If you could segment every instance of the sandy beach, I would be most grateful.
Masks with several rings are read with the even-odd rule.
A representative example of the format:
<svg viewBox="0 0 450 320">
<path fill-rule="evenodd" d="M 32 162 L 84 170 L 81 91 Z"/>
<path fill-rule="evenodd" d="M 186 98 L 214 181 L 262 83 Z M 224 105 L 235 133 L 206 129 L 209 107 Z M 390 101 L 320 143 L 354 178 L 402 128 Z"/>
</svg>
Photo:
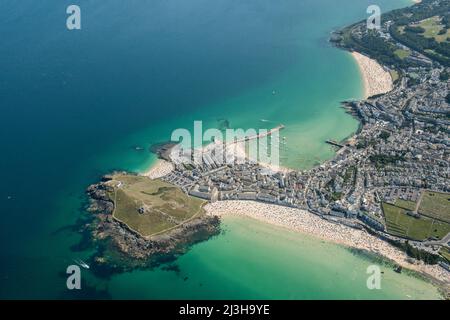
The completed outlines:
<svg viewBox="0 0 450 320">
<path fill-rule="evenodd" d="M 437 265 L 427 265 L 420 261 L 412 261 L 405 253 L 384 241 L 367 233 L 365 230 L 359 230 L 342 225 L 329 222 L 307 211 L 298 209 L 263 203 L 252 201 L 240 201 L 230 200 L 209 203 L 204 207 L 208 214 L 212 215 L 216 215 L 220 217 L 228 215 L 246 216 L 252 218 L 281 227 L 289 229 L 293 231 L 302 232 L 319 238 L 328 241 L 354 248 L 366 250 L 383 256 L 406 268 L 428 275 L 450 286 L 450 272 Z"/>
<path fill-rule="evenodd" d="M 357 52 L 351 52 L 352 55 L 358 64 L 360 71 L 362 75 L 364 88 L 364 98 L 388 92 L 393 89 L 393 82 L 390 73 L 374 60 L 369 58 L 368 57 Z"/>
<path fill-rule="evenodd" d="M 158 159 L 157 163 L 153 165 L 145 172 L 140 175 L 148 177 L 151 179 L 155 179 L 160 178 L 168 174 L 175 169 L 172 163 L 165 160 L 159 159 Z"/>
</svg>

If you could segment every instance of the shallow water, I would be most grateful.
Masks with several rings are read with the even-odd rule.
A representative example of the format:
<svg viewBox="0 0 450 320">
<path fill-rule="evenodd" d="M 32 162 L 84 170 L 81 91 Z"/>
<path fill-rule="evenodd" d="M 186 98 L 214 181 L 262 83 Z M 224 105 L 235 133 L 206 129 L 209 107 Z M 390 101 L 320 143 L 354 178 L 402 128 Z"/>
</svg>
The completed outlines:
<svg viewBox="0 0 450 320">
<path fill-rule="evenodd" d="M 159 270 L 152 272 L 135 272 L 115 277 L 109 284 L 109 291 L 113 297 L 129 299 L 136 298 L 165 299 L 169 298 L 190 299 L 348 299 L 437 299 L 439 295 L 435 287 L 428 283 L 411 276 L 394 272 L 391 266 L 361 254 L 355 253 L 344 247 L 322 241 L 307 235 L 268 225 L 253 219 L 233 216 L 224 218 L 224 233 L 211 240 L 194 246 L 191 251 L 179 258 L 175 263 L 179 267 L 179 272 Z M 367 268 L 374 264 L 380 266 L 382 272 L 381 289 L 368 290 L 366 283 L 368 277 Z"/>
</svg>

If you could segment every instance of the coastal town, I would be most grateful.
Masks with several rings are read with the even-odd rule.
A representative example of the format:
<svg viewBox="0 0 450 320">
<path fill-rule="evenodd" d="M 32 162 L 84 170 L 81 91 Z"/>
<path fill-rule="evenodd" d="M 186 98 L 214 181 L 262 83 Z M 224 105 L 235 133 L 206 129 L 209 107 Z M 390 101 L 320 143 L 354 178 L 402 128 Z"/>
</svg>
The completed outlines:
<svg viewBox="0 0 450 320">
<path fill-rule="evenodd" d="M 396 68 L 395 73 L 400 75 L 393 85 L 390 74 L 393 69 L 381 66 L 369 57 L 357 53 L 359 62 L 369 75 L 366 79 L 369 92 L 365 100 L 343 102 L 343 107 L 361 122 L 360 128 L 354 136 L 341 142 L 330 141 L 337 149 L 336 157 L 308 171 L 280 170 L 269 170 L 260 163 L 252 162 L 222 165 L 224 160 L 205 155 L 202 165 L 175 164 L 173 171 L 163 175 L 163 180 L 178 186 L 189 195 L 210 201 L 254 201 L 306 210 L 328 221 L 359 229 L 363 229 L 391 243 L 397 243 L 426 252 L 433 256 L 448 256 L 450 233 L 450 206 L 449 161 L 450 141 L 448 137 L 450 107 L 448 103 L 448 76 L 450 69 L 409 48 L 411 52 L 410 58 L 420 62 L 420 66 Z M 414 227 L 415 220 L 423 222 L 432 232 L 427 233 L 419 232 L 408 234 Z M 426 204 L 432 196 L 444 198 L 443 205 L 438 211 Z M 392 22 L 386 21 L 378 36 L 394 41 L 389 35 L 389 26 Z M 357 37 L 362 37 L 365 30 L 362 23 L 352 28 Z M 449 270 L 448 260 L 443 259 L 438 262 L 444 269 Z M 408 219 L 406 228 L 398 223 L 403 215 Z M 396 43 L 398 47 L 404 48 L 404 44 Z M 383 79 L 377 82 L 369 78 Z M 167 156 L 168 164 L 173 160 Z M 399 211 L 391 214 L 392 209 Z M 400 217 L 391 217 L 394 213 Z"/>
<path fill-rule="evenodd" d="M 450 128 L 449 82 L 450 68 L 445 59 L 434 59 L 434 54 L 409 46 L 395 35 L 398 26 L 389 14 L 379 30 L 366 30 L 364 21 L 332 34 L 331 41 L 334 45 L 352 52 L 362 71 L 366 91 L 364 100 L 342 101 L 342 107 L 361 122 L 358 131 L 344 141 L 324 140 L 336 150 L 336 155 L 331 159 L 311 169 L 302 171 L 270 166 L 248 158 L 245 149 L 249 137 L 237 143 L 223 143 L 225 149 L 241 145 L 234 162 L 224 161 L 223 154 L 213 154 L 209 148 L 222 142 L 216 142 L 204 147 L 202 162 L 181 163 L 176 159 L 177 146 L 172 143 L 159 149 L 160 160 L 151 170 L 143 175 L 178 187 L 187 195 L 207 201 L 205 209 L 209 215 L 242 214 L 296 230 L 305 231 L 329 240 L 384 255 L 399 264 L 429 275 L 448 285 L 450 281 L 450 182 L 450 140 L 448 135 Z M 358 40 L 363 42 L 369 36 L 389 46 L 389 50 L 409 52 L 400 59 L 379 58 L 376 51 L 355 47 Z M 447 16 L 438 18 L 444 20 L 448 15 L 448 1 L 425 1 L 415 6 L 428 5 L 429 17 L 420 16 L 420 20 L 403 22 L 415 27 L 423 20 L 434 17 L 436 12 L 446 12 Z M 410 18 L 409 12 L 405 10 L 404 14 Z M 401 10 L 395 14 L 401 17 Z"/>
</svg>

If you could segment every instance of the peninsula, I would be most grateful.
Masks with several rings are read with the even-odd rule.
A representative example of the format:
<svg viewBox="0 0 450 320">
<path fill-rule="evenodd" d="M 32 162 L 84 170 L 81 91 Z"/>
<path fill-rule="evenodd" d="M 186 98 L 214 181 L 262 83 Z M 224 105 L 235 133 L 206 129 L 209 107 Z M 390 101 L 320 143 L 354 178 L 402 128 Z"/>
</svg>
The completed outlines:
<svg viewBox="0 0 450 320">
<path fill-rule="evenodd" d="M 335 46 L 350 51 L 358 62 L 363 73 L 366 92 L 364 100 L 343 102 L 343 107 L 360 122 L 360 129 L 353 137 L 338 143 L 338 150 L 334 158 L 310 170 L 275 170 L 260 163 L 250 162 L 221 165 L 223 159 L 209 158 L 201 164 L 189 165 L 177 163 L 166 149 L 159 154 L 162 158 L 154 168 L 140 176 L 118 173 L 107 177 L 100 183 L 89 188 L 93 208 L 102 223 L 95 223 L 93 234 L 95 239 L 110 238 L 121 252 L 135 258 L 146 259 L 155 254 L 170 252 L 181 245 L 208 238 L 219 232 L 219 217 L 228 214 L 241 214 L 298 231 L 310 233 L 324 239 L 385 256 L 398 264 L 429 276 L 448 290 L 450 283 L 450 197 L 449 168 L 450 150 L 449 129 L 450 102 L 449 85 L 450 63 L 449 38 L 442 38 L 450 29 L 450 2 L 445 0 L 425 0 L 410 7 L 383 14 L 381 30 L 367 30 L 365 20 L 333 33 L 331 41 Z M 430 33 L 428 28 L 436 28 L 437 34 Z"/>
</svg>

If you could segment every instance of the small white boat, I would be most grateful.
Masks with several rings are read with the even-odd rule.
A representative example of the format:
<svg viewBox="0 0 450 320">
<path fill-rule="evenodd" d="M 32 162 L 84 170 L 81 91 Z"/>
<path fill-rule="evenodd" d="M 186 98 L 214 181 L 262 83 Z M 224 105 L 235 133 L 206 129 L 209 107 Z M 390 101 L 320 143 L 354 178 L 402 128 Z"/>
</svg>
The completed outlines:
<svg viewBox="0 0 450 320">
<path fill-rule="evenodd" d="M 82 260 L 78 259 L 74 259 L 75 264 L 76 263 L 85 269 L 89 269 L 90 267 L 87 263 Z"/>
</svg>

